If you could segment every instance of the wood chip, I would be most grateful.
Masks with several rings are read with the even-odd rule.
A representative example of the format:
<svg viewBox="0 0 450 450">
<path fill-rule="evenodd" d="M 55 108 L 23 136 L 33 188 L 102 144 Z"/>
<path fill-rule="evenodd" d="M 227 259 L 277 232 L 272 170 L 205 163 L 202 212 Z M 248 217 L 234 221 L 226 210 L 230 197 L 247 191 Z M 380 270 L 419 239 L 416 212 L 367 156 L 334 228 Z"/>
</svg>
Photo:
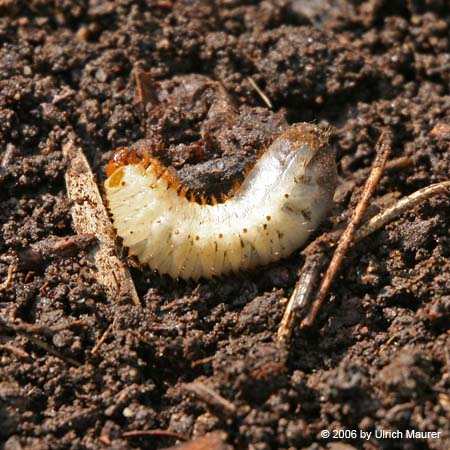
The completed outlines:
<svg viewBox="0 0 450 450">
<path fill-rule="evenodd" d="M 234 416 L 236 412 L 236 406 L 232 403 L 213 390 L 213 389 L 198 381 L 193 382 L 185 384 L 184 387 L 187 390 L 193 393 L 200 399 L 226 416 Z"/>
<path fill-rule="evenodd" d="M 75 146 L 72 140 L 63 146 L 63 154 L 69 159 L 69 167 L 65 176 L 68 197 L 73 201 L 72 215 L 75 231 L 79 234 L 95 234 L 100 244 L 94 247 L 89 254 L 93 259 L 98 270 L 95 275 L 98 282 L 106 287 L 110 295 L 114 297 L 120 294 L 128 295 L 135 305 L 141 306 L 137 292 L 128 269 L 118 256 L 115 244 L 115 234 L 106 209 L 103 203 L 98 187 L 91 169 L 82 149 Z"/>
<path fill-rule="evenodd" d="M 174 447 L 166 448 L 166 450 L 232 450 L 232 447 L 226 443 L 226 433 L 222 431 L 215 431 L 204 435 L 206 436 L 199 437 L 189 442 L 183 443 L 178 445 Z"/>
</svg>

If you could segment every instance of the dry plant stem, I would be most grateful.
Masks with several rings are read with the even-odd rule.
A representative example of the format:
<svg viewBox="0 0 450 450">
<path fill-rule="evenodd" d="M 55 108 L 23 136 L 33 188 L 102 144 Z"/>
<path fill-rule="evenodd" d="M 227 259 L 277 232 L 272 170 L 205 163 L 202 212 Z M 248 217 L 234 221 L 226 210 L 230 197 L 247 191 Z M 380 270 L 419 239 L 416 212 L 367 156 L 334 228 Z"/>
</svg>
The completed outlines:
<svg viewBox="0 0 450 450">
<path fill-rule="evenodd" d="M 143 107 L 144 112 L 145 108 L 148 103 L 155 105 L 158 103 L 156 92 L 156 84 L 153 79 L 150 72 L 145 72 L 137 66 L 134 70 L 134 74 L 136 82 L 137 94 L 137 100 Z"/>
<path fill-rule="evenodd" d="M 21 329 L 16 329 L 12 327 L 7 324 L 0 322 L 0 330 L 4 329 L 8 331 L 15 332 L 24 336 L 34 344 L 47 352 L 72 365 L 79 368 L 82 364 L 78 361 L 70 357 L 65 356 L 60 352 L 46 343 L 42 340 L 34 336 L 28 332 Z"/>
<path fill-rule="evenodd" d="M 228 416 L 232 416 L 236 413 L 236 409 L 235 405 L 220 395 L 212 389 L 204 384 L 200 382 L 191 382 L 193 383 L 186 384 L 185 388 L 195 394 L 199 398 L 209 405 L 218 409 Z"/>
<path fill-rule="evenodd" d="M 15 265 L 14 263 L 11 263 L 8 268 L 8 272 L 6 280 L 0 284 L 0 292 L 7 289 L 11 283 L 12 279 L 14 273 Z"/>
<path fill-rule="evenodd" d="M 94 234 L 99 241 L 98 247 L 94 248 L 89 254 L 93 259 L 98 270 L 95 275 L 99 283 L 105 286 L 113 298 L 119 293 L 128 295 L 136 306 L 141 306 L 137 292 L 128 269 L 117 255 L 115 244 L 115 234 L 89 164 L 81 148 L 76 147 L 73 142 L 69 142 L 63 146 L 63 154 L 69 159 L 69 167 L 65 175 L 68 197 L 75 203 L 71 211 L 75 229 L 78 234 Z"/>
<path fill-rule="evenodd" d="M 114 320 L 107 328 L 98 341 L 94 347 L 91 351 L 91 355 L 93 355 L 98 352 L 98 351 L 102 345 L 106 340 L 110 333 L 114 325 Z"/>
<path fill-rule="evenodd" d="M 271 101 L 268 97 L 261 89 L 253 79 L 252 77 L 248 76 L 247 78 L 250 83 L 255 90 L 260 96 L 269 109 L 273 109 L 273 105 Z"/>
<path fill-rule="evenodd" d="M 221 431 L 214 431 L 202 436 L 194 439 L 188 442 L 183 443 L 172 447 L 166 448 L 166 450 L 230 450 L 233 448 L 226 443 L 227 434 Z"/>
<path fill-rule="evenodd" d="M 23 350 L 8 344 L 0 344 L 0 350 L 5 350 L 10 352 L 16 356 L 16 357 L 24 359 L 30 359 L 30 355 L 26 352 Z"/>
<path fill-rule="evenodd" d="M 311 298 L 315 281 L 313 274 L 318 275 L 327 258 L 324 253 L 312 253 L 307 256 L 305 267 L 310 262 L 315 261 L 317 265 L 311 265 L 309 269 L 304 268 L 290 298 L 287 306 L 277 334 L 278 340 L 287 343 L 292 333 L 293 325 L 299 311 L 309 304 L 308 299 Z M 444 181 L 421 189 L 408 196 L 401 199 L 395 204 L 386 210 L 381 212 L 362 225 L 353 238 L 354 243 L 359 242 L 392 221 L 405 212 L 410 210 L 417 205 L 431 197 L 444 193 L 450 194 L 450 181 Z"/>
<path fill-rule="evenodd" d="M 293 292 L 289 300 L 279 327 L 277 334 L 277 340 L 283 344 L 287 344 L 292 334 L 294 323 L 296 318 L 309 304 L 309 298 L 310 300 L 322 267 L 326 259 L 324 253 L 317 253 L 307 256 L 300 275 L 299 279 L 296 284 Z"/>
<path fill-rule="evenodd" d="M 323 279 L 317 296 L 308 314 L 301 323 L 300 327 L 305 328 L 312 325 L 318 312 L 326 297 L 336 274 L 351 244 L 357 228 L 361 221 L 363 215 L 367 208 L 370 199 L 381 177 L 385 164 L 391 152 L 391 147 L 385 140 L 385 133 L 383 132 L 378 141 L 376 147 L 376 157 L 370 174 L 363 189 L 362 196 L 346 229 L 341 237 L 326 273 Z"/>
<path fill-rule="evenodd" d="M 83 320 L 79 319 L 69 322 L 51 326 L 46 325 L 34 324 L 28 323 L 16 318 L 15 323 L 11 323 L 3 322 L 0 318 L 0 325 L 5 325 L 11 330 L 17 332 L 21 332 L 38 334 L 42 334 L 50 336 L 57 332 L 64 330 L 71 327 L 83 324 L 84 322 Z"/>
<path fill-rule="evenodd" d="M 393 220 L 400 215 L 411 209 L 418 204 L 431 197 L 443 193 L 450 193 L 450 181 L 445 181 L 443 182 L 434 184 L 421 189 L 408 196 L 401 199 L 395 204 L 389 208 L 373 217 L 359 229 L 355 236 L 354 241 L 360 241 Z"/>
<path fill-rule="evenodd" d="M 126 438 L 131 438 L 147 436 L 165 437 L 169 437 L 174 438 L 180 441 L 187 441 L 187 437 L 177 433 L 166 430 L 160 429 L 156 429 L 152 430 L 136 430 L 125 432 L 121 435 Z"/>
</svg>

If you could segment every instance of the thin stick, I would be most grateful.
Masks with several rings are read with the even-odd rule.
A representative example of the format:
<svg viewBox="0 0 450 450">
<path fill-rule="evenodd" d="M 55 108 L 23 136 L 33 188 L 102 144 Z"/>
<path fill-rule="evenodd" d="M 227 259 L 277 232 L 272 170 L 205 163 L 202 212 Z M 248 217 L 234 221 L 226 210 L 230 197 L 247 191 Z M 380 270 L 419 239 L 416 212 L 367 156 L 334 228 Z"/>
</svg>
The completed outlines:
<svg viewBox="0 0 450 450">
<path fill-rule="evenodd" d="M 15 267 L 15 263 L 11 263 L 8 268 L 8 272 L 6 280 L 0 284 L 0 292 L 6 289 L 10 286 L 12 279 Z"/>
<path fill-rule="evenodd" d="M 450 194 L 450 181 L 444 181 L 423 188 L 401 199 L 395 204 L 373 217 L 360 228 L 356 233 L 353 239 L 354 244 L 359 242 L 389 223 L 405 212 L 410 210 L 417 205 L 434 196 L 443 193 Z M 320 252 L 307 254 L 305 266 L 311 261 L 313 257 L 320 258 L 320 262 L 309 270 L 304 268 L 290 298 L 283 317 L 279 327 L 277 336 L 278 340 L 287 343 L 291 335 L 294 322 L 300 311 L 309 304 L 309 299 L 311 298 L 315 281 L 312 271 L 318 274 L 326 260 L 325 254 Z M 316 240 L 310 246 L 314 247 Z M 336 235 L 336 240 L 339 236 L 340 235 Z"/>
<path fill-rule="evenodd" d="M 51 326 L 44 325 L 38 324 L 30 324 L 16 317 L 15 323 L 7 322 L 0 318 L 0 326 L 3 325 L 9 329 L 16 332 L 21 332 L 31 334 L 44 334 L 50 336 L 55 333 L 66 329 L 71 327 L 83 324 L 85 322 L 81 319 L 78 319 L 71 322 L 59 324 Z"/>
<path fill-rule="evenodd" d="M 159 429 L 152 430 L 136 430 L 125 432 L 121 435 L 126 438 L 131 438 L 147 436 L 167 437 L 171 437 L 176 439 L 180 441 L 187 441 L 188 439 L 187 437 L 178 433 L 172 432 L 167 430 Z"/>
<path fill-rule="evenodd" d="M 66 356 L 40 339 L 25 331 L 20 329 L 15 329 L 7 324 L 0 322 L 0 331 L 2 328 L 10 331 L 15 332 L 24 336 L 33 343 L 37 346 L 49 353 L 74 366 L 79 367 L 82 365 L 80 362 L 70 357 Z"/>
<path fill-rule="evenodd" d="M 326 297 L 336 274 L 351 244 L 357 228 L 368 205 L 370 199 L 380 179 L 387 160 L 391 152 L 391 147 L 385 140 L 385 134 L 383 131 L 376 145 L 376 155 L 372 170 L 363 189 L 362 196 L 346 229 L 341 237 L 326 273 L 323 279 L 317 296 L 308 314 L 301 323 L 300 327 L 305 328 L 312 325 L 318 312 Z"/>
<path fill-rule="evenodd" d="M 105 341 L 109 335 L 113 327 L 114 323 L 114 320 L 107 328 L 94 347 L 91 351 L 91 355 L 94 355 L 99 349 Z"/>
<path fill-rule="evenodd" d="M 250 83 L 255 90 L 257 92 L 268 107 L 268 108 L 272 109 L 273 107 L 273 105 L 271 101 L 268 97 L 261 89 L 253 79 L 252 77 L 248 76 L 247 78 Z"/>
<path fill-rule="evenodd" d="M 184 385 L 185 389 L 189 390 L 195 394 L 202 400 L 208 404 L 218 409 L 223 413 L 228 416 L 233 416 L 236 412 L 236 406 L 209 387 L 199 381 L 190 383 Z"/>
<path fill-rule="evenodd" d="M 16 347 L 12 346 L 8 344 L 0 344 L 0 350 L 6 350 L 10 352 L 16 356 L 20 358 L 26 359 L 30 359 L 30 355 L 26 352 L 23 350 Z"/>
<path fill-rule="evenodd" d="M 277 334 L 277 340 L 282 343 L 287 344 L 292 334 L 294 322 L 297 316 L 308 306 L 321 269 L 325 260 L 325 255 L 322 253 L 318 253 L 307 256 L 299 278 L 289 300 L 279 327 Z"/>
<path fill-rule="evenodd" d="M 233 448 L 226 443 L 227 435 L 224 431 L 214 431 L 202 436 L 194 439 L 188 442 L 180 444 L 174 447 L 165 448 L 167 450 L 230 450 Z"/>
<path fill-rule="evenodd" d="M 450 181 L 439 182 L 421 189 L 408 196 L 401 199 L 395 204 L 389 208 L 373 217 L 359 229 L 355 236 L 354 241 L 360 241 L 393 220 L 400 215 L 422 202 L 431 197 L 441 193 L 450 193 Z"/>
</svg>

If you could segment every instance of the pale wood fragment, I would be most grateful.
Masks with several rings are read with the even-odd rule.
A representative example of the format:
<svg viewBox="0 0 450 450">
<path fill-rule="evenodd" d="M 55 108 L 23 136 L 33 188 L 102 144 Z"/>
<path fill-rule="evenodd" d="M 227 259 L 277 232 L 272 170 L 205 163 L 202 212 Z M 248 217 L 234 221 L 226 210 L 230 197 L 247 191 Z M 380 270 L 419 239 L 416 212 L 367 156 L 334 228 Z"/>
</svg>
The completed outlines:
<svg viewBox="0 0 450 450">
<path fill-rule="evenodd" d="M 88 254 L 93 260 L 98 270 L 95 275 L 99 283 L 105 286 L 112 297 L 122 294 L 128 295 L 136 306 L 141 306 L 137 292 L 128 269 L 117 254 L 115 243 L 115 234 L 92 171 L 82 149 L 77 146 L 70 140 L 63 148 L 63 153 L 69 161 L 69 166 L 65 176 L 68 198 L 73 201 L 72 215 L 75 231 L 79 234 L 93 234 L 97 237 L 99 244 L 92 249 Z"/>
</svg>

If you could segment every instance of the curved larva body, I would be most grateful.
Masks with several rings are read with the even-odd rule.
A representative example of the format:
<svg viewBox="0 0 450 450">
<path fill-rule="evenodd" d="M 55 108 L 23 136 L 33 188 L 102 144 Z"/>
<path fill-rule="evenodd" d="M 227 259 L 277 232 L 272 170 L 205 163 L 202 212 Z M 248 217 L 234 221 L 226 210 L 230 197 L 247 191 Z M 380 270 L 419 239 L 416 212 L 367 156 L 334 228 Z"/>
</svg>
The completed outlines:
<svg viewBox="0 0 450 450">
<path fill-rule="evenodd" d="M 332 203 L 336 177 L 336 169 L 333 152 L 327 144 L 327 136 L 323 131 L 310 124 L 300 124 L 292 126 L 274 141 L 251 171 L 234 197 L 221 204 L 203 205 L 188 200 L 163 176 L 155 163 L 151 163 L 147 168 L 142 164 L 129 164 L 118 168 L 105 182 L 106 193 L 116 230 L 131 254 L 136 255 L 140 262 L 148 264 L 162 274 L 166 273 L 175 278 L 192 279 L 206 278 L 247 269 L 285 257 L 304 244 L 310 233 L 324 217 Z"/>
</svg>

